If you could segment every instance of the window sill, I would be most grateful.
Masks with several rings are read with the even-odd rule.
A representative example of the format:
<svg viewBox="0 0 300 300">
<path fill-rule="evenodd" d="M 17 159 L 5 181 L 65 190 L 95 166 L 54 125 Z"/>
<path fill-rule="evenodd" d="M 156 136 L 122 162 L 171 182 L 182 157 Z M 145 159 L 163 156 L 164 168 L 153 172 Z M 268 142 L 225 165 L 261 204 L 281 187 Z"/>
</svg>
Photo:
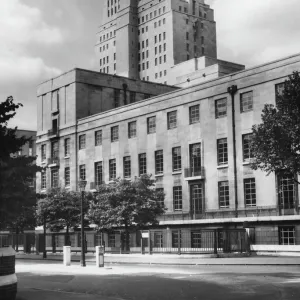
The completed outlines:
<svg viewBox="0 0 300 300">
<path fill-rule="evenodd" d="M 243 166 L 246 165 L 244 166 L 249 165 L 251 164 L 250 161 L 244 161 L 242 164 Z"/>
<path fill-rule="evenodd" d="M 160 174 L 155 174 L 155 177 L 161 177 L 165 175 L 162 173 Z"/>
<path fill-rule="evenodd" d="M 182 173 L 181 169 L 180 171 L 176 171 L 172 172 L 172 175 L 177 175 L 182 174 Z"/>
<path fill-rule="evenodd" d="M 217 168 L 218 169 L 222 169 L 227 168 L 230 166 L 228 164 L 224 165 L 226 164 L 222 165 L 218 165 Z"/>
<path fill-rule="evenodd" d="M 69 159 L 70 157 L 70 155 L 66 155 L 65 157 L 64 155 L 64 159 Z"/>
</svg>

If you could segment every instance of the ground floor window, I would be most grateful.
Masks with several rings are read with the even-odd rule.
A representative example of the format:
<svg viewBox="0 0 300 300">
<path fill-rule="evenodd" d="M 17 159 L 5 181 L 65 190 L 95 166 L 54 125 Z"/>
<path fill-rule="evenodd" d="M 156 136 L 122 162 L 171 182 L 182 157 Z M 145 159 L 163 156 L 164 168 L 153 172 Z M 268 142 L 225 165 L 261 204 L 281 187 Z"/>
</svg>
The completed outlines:
<svg viewBox="0 0 300 300">
<path fill-rule="evenodd" d="M 295 245 L 295 227 L 293 226 L 285 226 L 283 227 L 279 227 L 279 244 L 282 245 Z"/>
<path fill-rule="evenodd" d="M 163 233 L 161 232 L 154 232 L 154 247 L 157 248 L 162 248 L 163 246 Z"/>
<path fill-rule="evenodd" d="M 115 234 L 108 234 L 108 247 L 115 247 Z"/>
<path fill-rule="evenodd" d="M 201 248 L 201 232 L 199 231 L 194 231 L 192 232 L 191 233 L 191 247 L 194 248 Z"/>
<path fill-rule="evenodd" d="M 181 233 L 178 231 L 173 231 L 172 234 L 172 248 L 178 248 L 179 246 L 179 242 L 181 246 L 182 244 L 181 237 Z"/>
</svg>

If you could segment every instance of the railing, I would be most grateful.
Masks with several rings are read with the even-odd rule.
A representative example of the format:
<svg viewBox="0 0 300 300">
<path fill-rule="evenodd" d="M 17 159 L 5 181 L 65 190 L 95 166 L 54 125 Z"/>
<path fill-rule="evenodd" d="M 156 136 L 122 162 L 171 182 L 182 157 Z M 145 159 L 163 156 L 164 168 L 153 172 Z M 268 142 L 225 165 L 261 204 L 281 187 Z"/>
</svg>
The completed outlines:
<svg viewBox="0 0 300 300">
<path fill-rule="evenodd" d="M 50 157 L 52 158 L 48 158 L 48 165 L 59 165 L 59 157 Z"/>
<path fill-rule="evenodd" d="M 59 130 L 57 129 L 52 129 L 48 130 L 48 135 L 47 133 L 48 137 L 55 136 L 53 137 L 58 137 L 59 135 Z"/>
<path fill-rule="evenodd" d="M 200 177 L 204 178 L 205 176 L 205 171 L 204 167 L 191 167 L 189 168 L 185 168 L 184 171 L 184 176 L 185 178 L 194 177 Z"/>
</svg>

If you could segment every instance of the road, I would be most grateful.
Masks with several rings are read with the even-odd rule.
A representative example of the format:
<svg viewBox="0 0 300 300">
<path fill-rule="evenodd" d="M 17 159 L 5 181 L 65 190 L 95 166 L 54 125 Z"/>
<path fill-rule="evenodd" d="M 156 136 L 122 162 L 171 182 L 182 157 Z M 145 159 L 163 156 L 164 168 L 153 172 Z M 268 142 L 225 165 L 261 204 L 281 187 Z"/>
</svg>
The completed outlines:
<svg viewBox="0 0 300 300">
<path fill-rule="evenodd" d="M 110 265 L 100 269 L 88 264 L 86 268 L 80 267 L 78 263 L 66 268 L 61 263 L 55 262 L 18 261 L 16 267 L 19 284 L 17 300 L 48 300 L 52 299 L 63 300 L 75 299 L 100 300 L 184 300 L 194 300 L 198 299 L 209 300 L 241 300 L 253 300 L 300 299 L 300 266 L 294 266 L 177 266 L 170 266 Z"/>
</svg>

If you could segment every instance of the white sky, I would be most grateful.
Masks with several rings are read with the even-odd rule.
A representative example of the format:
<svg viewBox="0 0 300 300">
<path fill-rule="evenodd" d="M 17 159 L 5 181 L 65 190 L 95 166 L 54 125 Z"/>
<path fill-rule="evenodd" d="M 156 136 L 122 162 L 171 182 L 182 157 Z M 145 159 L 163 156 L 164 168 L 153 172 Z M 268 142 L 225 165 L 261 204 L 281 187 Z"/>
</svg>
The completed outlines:
<svg viewBox="0 0 300 300">
<path fill-rule="evenodd" d="M 94 68 L 94 52 L 95 34 L 100 21 L 101 13 L 99 3 L 105 0 L 0 0 L 0 101 L 4 101 L 8 95 L 13 95 L 16 101 L 24 104 L 23 108 L 19 110 L 11 125 L 24 129 L 36 130 L 36 87 L 39 83 L 74 67 L 90 69 Z M 300 52 L 300 26 L 299 22 L 300 0 L 206 0 L 215 11 L 215 18 L 217 25 L 218 57 L 222 59 L 244 64 L 248 67 Z"/>
</svg>

